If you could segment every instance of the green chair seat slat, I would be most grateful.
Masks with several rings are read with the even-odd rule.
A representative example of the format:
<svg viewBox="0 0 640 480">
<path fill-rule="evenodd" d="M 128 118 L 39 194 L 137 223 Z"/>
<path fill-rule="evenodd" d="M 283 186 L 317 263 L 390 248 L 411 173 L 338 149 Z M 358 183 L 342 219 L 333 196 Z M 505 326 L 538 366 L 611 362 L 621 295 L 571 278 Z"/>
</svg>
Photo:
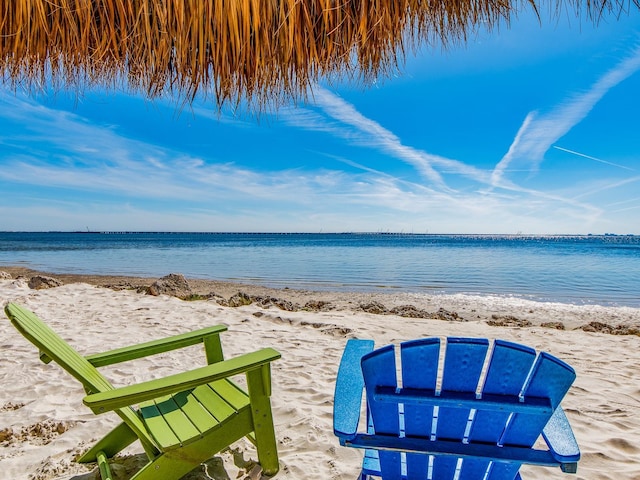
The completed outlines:
<svg viewBox="0 0 640 480">
<path fill-rule="evenodd" d="M 222 422 L 227 418 L 237 413 L 239 411 L 232 406 L 217 392 L 211 388 L 211 383 L 197 388 L 192 392 L 199 402 L 212 416 L 215 422 L 218 423 Z"/>
<path fill-rule="evenodd" d="M 205 389 L 211 390 L 205 385 L 197 388 L 186 396 L 184 392 L 173 397 L 180 395 L 185 397 L 185 399 L 180 398 L 176 399 L 180 402 L 181 409 L 187 418 L 196 428 L 199 432 L 200 435 L 218 426 L 220 422 L 218 420 L 213 414 L 211 410 L 215 410 L 215 405 L 203 404 L 196 392 Z"/>
<path fill-rule="evenodd" d="M 154 440 L 156 444 L 160 446 L 162 451 L 180 445 L 180 440 L 166 422 L 161 412 L 155 403 L 155 401 L 150 401 L 140 405 L 140 409 L 139 411 L 150 435 Z"/>
<path fill-rule="evenodd" d="M 154 401 L 168 427 L 175 433 L 179 440 L 180 444 L 184 444 L 195 437 L 199 437 L 201 432 L 197 429 L 181 409 L 181 405 L 182 401 L 176 401 L 176 395 L 171 395 Z M 184 396 L 185 402 L 188 397 Z"/>
<path fill-rule="evenodd" d="M 179 393 L 163 397 L 154 401 L 145 402 L 140 405 L 140 413 L 143 418 L 149 433 L 160 446 L 162 450 L 169 450 L 187 444 L 219 426 L 232 416 L 237 415 L 239 410 L 248 408 L 249 398 L 241 389 L 232 382 L 225 379 L 211 384 L 198 387 L 192 391 Z"/>
<path fill-rule="evenodd" d="M 238 411 L 246 407 L 250 404 L 249 397 L 238 385 L 227 379 L 211 382 L 209 386 L 223 398 L 234 410 Z"/>
</svg>

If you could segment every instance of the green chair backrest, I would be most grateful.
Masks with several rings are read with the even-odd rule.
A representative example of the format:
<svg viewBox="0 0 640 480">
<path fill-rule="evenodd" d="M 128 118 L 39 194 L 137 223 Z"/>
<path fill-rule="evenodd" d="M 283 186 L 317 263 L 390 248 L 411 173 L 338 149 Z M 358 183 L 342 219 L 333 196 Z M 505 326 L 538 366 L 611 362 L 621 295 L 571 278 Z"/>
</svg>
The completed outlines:
<svg viewBox="0 0 640 480">
<path fill-rule="evenodd" d="M 115 389 L 111 383 L 88 361 L 75 350 L 32 312 L 14 303 L 10 303 L 5 306 L 5 313 L 17 330 L 40 350 L 41 358 L 46 362 L 53 360 L 76 379 L 81 382 L 87 393 L 96 393 Z M 155 442 L 151 439 L 138 415 L 131 407 L 121 409 L 115 411 L 141 439 L 146 439 L 155 446 Z"/>
</svg>

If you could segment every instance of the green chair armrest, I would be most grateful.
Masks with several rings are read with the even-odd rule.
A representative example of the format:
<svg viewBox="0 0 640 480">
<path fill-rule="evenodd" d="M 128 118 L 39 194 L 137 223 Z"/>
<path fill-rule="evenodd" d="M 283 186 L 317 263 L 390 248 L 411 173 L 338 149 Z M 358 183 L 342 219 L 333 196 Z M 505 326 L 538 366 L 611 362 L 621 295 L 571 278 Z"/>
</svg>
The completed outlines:
<svg viewBox="0 0 640 480">
<path fill-rule="evenodd" d="M 161 339 L 151 341 L 131 346 L 116 349 L 101 353 L 89 355 L 85 357 L 93 366 L 99 367 L 132 360 L 194 345 L 203 342 L 209 336 L 216 335 L 227 330 L 227 327 L 223 325 L 214 326 Z"/>
<path fill-rule="evenodd" d="M 124 387 L 89 395 L 83 399 L 83 403 L 95 413 L 100 413 L 137 404 L 141 402 L 154 399 L 166 395 L 191 389 L 201 385 L 260 368 L 281 357 L 280 353 L 270 347 L 246 354 L 224 361 L 219 362 L 189 371 Z"/>
</svg>

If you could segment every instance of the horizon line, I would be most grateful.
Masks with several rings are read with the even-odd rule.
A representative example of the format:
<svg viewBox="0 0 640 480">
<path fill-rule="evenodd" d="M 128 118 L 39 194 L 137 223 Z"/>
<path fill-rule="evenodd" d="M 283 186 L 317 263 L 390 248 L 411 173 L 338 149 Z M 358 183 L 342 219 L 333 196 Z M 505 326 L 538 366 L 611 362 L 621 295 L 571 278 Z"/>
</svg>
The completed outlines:
<svg viewBox="0 0 640 480">
<path fill-rule="evenodd" d="M 629 233 L 623 234 L 609 232 L 601 233 L 526 233 L 522 232 L 512 233 L 449 233 L 443 232 L 439 233 L 433 232 L 376 231 L 322 231 L 316 232 L 294 231 L 289 232 L 269 231 L 262 232 L 258 231 L 190 231 L 168 230 L 164 231 L 156 230 L 72 230 L 0 230 L 0 233 L 29 233 L 33 234 L 44 233 L 53 234 L 57 233 L 66 234 L 87 234 L 110 235 L 153 234 L 183 234 L 206 235 L 362 235 L 423 236 L 493 236 L 516 237 L 595 237 L 618 236 L 640 236 L 640 234 Z"/>
</svg>

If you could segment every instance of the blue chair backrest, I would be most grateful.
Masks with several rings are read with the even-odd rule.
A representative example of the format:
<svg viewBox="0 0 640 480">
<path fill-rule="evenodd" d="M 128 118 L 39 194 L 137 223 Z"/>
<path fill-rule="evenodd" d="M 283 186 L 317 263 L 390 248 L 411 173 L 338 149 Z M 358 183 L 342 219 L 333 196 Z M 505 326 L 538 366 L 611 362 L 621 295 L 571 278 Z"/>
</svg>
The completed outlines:
<svg viewBox="0 0 640 480">
<path fill-rule="evenodd" d="M 575 372 L 569 365 L 546 353 L 536 354 L 535 350 L 522 345 L 499 340 L 491 345 L 487 339 L 448 338 L 443 346 L 437 337 L 406 342 L 400 345 L 400 379 L 396 369 L 396 352 L 392 345 L 377 350 L 363 357 L 362 362 L 372 433 L 468 443 L 481 442 L 495 445 L 531 447 L 535 443 L 549 419 L 575 379 Z M 445 455 L 432 456 L 380 450 L 379 455 L 384 480 L 407 478 L 513 480 L 518 474 L 520 464 L 496 462 Z M 456 403 L 457 398 L 482 400 L 470 407 L 469 401 Z M 402 396 L 397 402 L 389 401 L 394 391 Z M 389 392 L 386 399 L 379 399 L 384 392 Z M 536 404 L 535 408 L 529 408 L 530 400 Z"/>
</svg>

